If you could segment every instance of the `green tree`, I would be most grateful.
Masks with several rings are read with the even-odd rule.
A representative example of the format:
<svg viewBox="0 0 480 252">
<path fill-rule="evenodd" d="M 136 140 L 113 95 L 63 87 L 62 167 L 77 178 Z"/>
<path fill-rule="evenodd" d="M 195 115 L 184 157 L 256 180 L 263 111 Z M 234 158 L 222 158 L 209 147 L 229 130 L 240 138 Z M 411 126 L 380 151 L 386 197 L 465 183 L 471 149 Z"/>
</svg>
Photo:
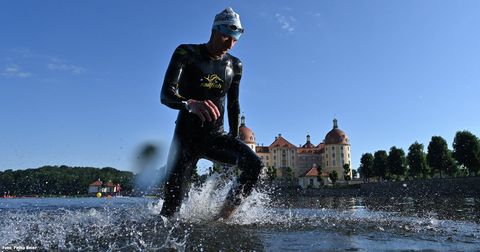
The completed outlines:
<svg viewBox="0 0 480 252">
<path fill-rule="evenodd" d="M 456 161 L 453 157 L 453 154 L 451 150 L 448 150 L 448 156 L 446 166 L 446 172 L 449 176 L 453 177 L 457 175 L 459 170 L 458 167 L 458 165 Z"/>
<path fill-rule="evenodd" d="M 362 155 L 361 160 L 361 164 L 359 168 L 359 172 L 361 176 L 362 177 L 363 177 L 365 181 L 374 176 L 373 165 L 373 161 L 374 159 L 372 154 L 370 153 L 366 153 Z"/>
<path fill-rule="evenodd" d="M 373 171 L 373 175 L 377 176 L 383 179 L 385 179 L 388 171 L 388 166 L 387 162 L 388 156 L 387 152 L 384 150 L 379 150 L 374 153 L 373 166 L 372 165 Z"/>
<path fill-rule="evenodd" d="M 453 157 L 457 160 L 458 164 L 464 166 L 468 170 L 470 175 L 475 176 L 480 170 L 480 155 L 479 157 L 480 149 L 480 144 L 479 140 L 475 135 L 468 131 L 457 131 L 453 143 Z"/>
<path fill-rule="evenodd" d="M 424 145 L 417 142 L 416 142 L 409 146 L 409 151 L 407 155 L 407 159 L 409 168 L 409 174 L 411 177 L 418 178 L 418 177 L 427 178 L 430 172 L 427 163 L 426 155 L 424 151 Z"/>
<path fill-rule="evenodd" d="M 403 149 L 392 146 L 390 150 L 387 158 L 387 162 L 389 173 L 394 176 L 398 179 L 402 178 L 405 175 L 406 171 L 406 158 Z"/>
<path fill-rule="evenodd" d="M 356 178 L 358 177 L 358 171 L 355 169 L 353 169 L 352 172 L 353 178 L 351 179 Z"/>
<path fill-rule="evenodd" d="M 276 169 L 274 166 L 269 166 L 267 169 L 267 175 L 270 181 L 272 181 L 276 179 L 277 178 L 277 174 Z"/>
<path fill-rule="evenodd" d="M 347 182 L 351 180 L 352 179 L 351 174 L 350 164 L 349 163 L 345 163 L 343 166 L 344 170 L 344 178 Z"/>
<path fill-rule="evenodd" d="M 333 185 L 334 184 L 335 184 L 338 179 L 338 174 L 336 170 L 334 170 L 329 173 L 329 177 Z"/>
<path fill-rule="evenodd" d="M 317 181 L 322 183 L 323 181 L 323 170 L 321 166 L 319 165 L 316 166 L 318 174 L 317 175 Z"/>
<path fill-rule="evenodd" d="M 294 176 L 293 171 L 290 167 L 286 167 L 285 170 L 285 179 L 290 183 L 294 182 L 293 181 Z"/>
<path fill-rule="evenodd" d="M 450 157 L 449 155 L 448 146 L 446 142 L 442 137 L 438 136 L 433 136 L 428 146 L 427 161 L 432 170 L 433 173 L 439 173 L 441 178 L 446 171 L 449 165 L 449 161 Z"/>
<path fill-rule="evenodd" d="M 5 194 L 6 195 L 14 195 L 14 191 L 13 190 L 15 186 L 15 181 L 16 181 L 15 177 L 15 173 L 10 169 L 3 171 L 0 181 L 0 185 L 2 196 Z"/>
<path fill-rule="evenodd" d="M 133 187 L 127 183 L 133 180 L 133 173 L 129 172 L 121 171 L 111 168 L 103 169 L 78 167 L 56 166 L 44 166 L 36 169 L 17 170 L 17 171 L 8 170 L 0 174 L 0 192 L 5 194 L 10 192 L 10 195 L 82 195 L 87 194 L 89 184 L 100 178 L 103 181 L 111 181 L 115 184 L 120 183 L 123 191 L 128 193 Z"/>
</svg>

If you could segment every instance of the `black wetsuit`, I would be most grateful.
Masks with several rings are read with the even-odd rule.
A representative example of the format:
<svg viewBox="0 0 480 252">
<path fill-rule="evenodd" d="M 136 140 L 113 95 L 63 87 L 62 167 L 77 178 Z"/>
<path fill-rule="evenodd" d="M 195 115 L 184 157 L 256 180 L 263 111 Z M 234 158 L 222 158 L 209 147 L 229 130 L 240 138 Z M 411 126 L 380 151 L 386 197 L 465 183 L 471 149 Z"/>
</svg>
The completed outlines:
<svg viewBox="0 0 480 252">
<path fill-rule="evenodd" d="M 247 196 L 251 191 L 258 178 L 261 167 L 261 161 L 251 149 L 237 138 L 239 129 L 239 85 L 242 73 L 242 65 L 239 59 L 226 53 L 221 59 L 213 59 L 209 54 L 205 44 L 198 45 L 181 45 L 175 50 L 167 70 L 161 93 L 161 102 L 171 108 L 180 110 L 176 122 L 176 126 L 167 164 L 168 178 L 165 185 L 165 199 L 161 214 L 171 216 L 177 211 L 185 194 L 186 185 L 192 174 L 193 169 L 200 158 L 204 158 L 218 162 L 237 165 L 242 172 L 235 187 L 230 192 L 227 200 L 236 205 L 241 204 L 241 198 Z M 198 116 L 188 111 L 182 102 L 189 99 L 200 100 L 210 100 L 216 105 L 220 112 L 220 116 L 217 120 L 210 122 L 202 122 Z M 223 126 L 226 96 L 230 132 L 225 135 Z"/>
</svg>

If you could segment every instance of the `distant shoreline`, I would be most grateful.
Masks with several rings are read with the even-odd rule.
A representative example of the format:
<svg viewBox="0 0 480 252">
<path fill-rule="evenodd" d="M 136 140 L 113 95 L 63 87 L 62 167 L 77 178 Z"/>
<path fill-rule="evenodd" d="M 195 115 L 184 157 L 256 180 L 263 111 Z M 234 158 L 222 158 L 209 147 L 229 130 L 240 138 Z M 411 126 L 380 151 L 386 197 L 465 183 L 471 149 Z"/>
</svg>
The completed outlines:
<svg viewBox="0 0 480 252">
<path fill-rule="evenodd" d="M 276 196 L 282 195 L 291 196 L 322 197 L 428 197 L 480 197 L 480 177 L 464 177 L 460 178 L 439 178 L 424 180 L 392 181 L 378 182 L 374 182 L 350 185 L 345 185 L 337 187 L 329 187 L 310 189 L 298 189 L 291 187 L 278 186 L 276 190 L 272 190 L 270 193 Z M 21 195 L 10 197 L 0 197 L 0 199 L 39 198 L 94 198 L 97 196 L 90 194 L 82 195 Z M 112 198 L 119 197 L 133 197 L 156 198 L 161 197 L 157 195 L 145 195 L 141 196 L 133 195 L 122 195 L 120 196 L 111 196 Z M 270 188 L 274 185 L 263 184 L 261 190 Z M 105 195 L 101 198 L 107 198 Z"/>
<path fill-rule="evenodd" d="M 38 198 L 96 198 L 96 196 L 94 195 L 19 195 L 21 196 L 2 197 L 0 197 L 0 199 L 19 199 Z M 120 197 L 118 198 L 127 197 L 133 197 L 135 196 L 130 196 L 124 195 L 126 196 L 121 195 L 123 196 L 102 196 L 101 198 L 113 198 Z"/>
<path fill-rule="evenodd" d="M 394 181 L 378 182 L 365 183 L 355 186 L 358 188 L 351 188 L 347 187 L 341 188 L 333 188 L 305 189 L 299 191 L 300 195 L 306 196 L 329 197 L 415 197 L 453 197 L 457 196 L 466 197 L 480 197 L 480 177 L 464 177 L 462 178 L 439 178 L 424 180 Z"/>
</svg>

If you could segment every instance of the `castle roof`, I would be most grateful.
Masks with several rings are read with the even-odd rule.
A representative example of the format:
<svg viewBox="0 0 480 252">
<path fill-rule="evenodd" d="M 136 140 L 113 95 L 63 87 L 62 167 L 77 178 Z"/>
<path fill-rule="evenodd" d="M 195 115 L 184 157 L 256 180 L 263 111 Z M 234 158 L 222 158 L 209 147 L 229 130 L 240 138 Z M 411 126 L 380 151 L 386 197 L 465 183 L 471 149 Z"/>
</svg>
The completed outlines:
<svg viewBox="0 0 480 252">
<path fill-rule="evenodd" d="M 301 148 L 315 148 L 315 145 L 314 145 L 309 141 L 307 142 L 303 145 L 302 144 Z"/>
<path fill-rule="evenodd" d="M 283 147 L 292 148 L 297 148 L 297 147 L 288 141 L 279 134 L 275 139 L 275 141 L 268 147 L 271 148 L 279 148 Z"/>
<path fill-rule="evenodd" d="M 245 126 L 240 126 L 239 129 L 239 134 L 240 140 L 244 142 L 244 143 L 251 144 L 255 144 L 255 136 L 252 130 Z"/>
<path fill-rule="evenodd" d="M 267 146 L 256 146 L 255 148 L 255 152 L 258 153 L 269 153 L 269 147 Z"/>
<path fill-rule="evenodd" d="M 241 125 L 239 128 L 239 137 L 242 142 L 249 144 L 255 144 L 255 136 L 252 130 L 245 125 L 245 118 L 243 115 L 241 118 Z"/>
<path fill-rule="evenodd" d="M 345 132 L 339 129 L 337 124 L 337 120 L 335 118 L 333 121 L 334 125 L 332 130 L 329 132 L 327 134 L 325 138 L 325 144 L 344 144 L 348 145 L 349 144 L 349 140 L 348 137 Z"/>
<path fill-rule="evenodd" d="M 318 177 L 318 170 L 316 166 L 314 164 L 314 166 L 301 176 L 299 177 Z M 322 176 L 324 177 L 328 176 L 328 173 L 324 172 L 322 172 Z"/>
<path fill-rule="evenodd" d="M 298 154 L 319 154 L 323 152 L 323 149 L 313 148 L 298 148 L 297 151 Z"/>
<path fill-rule="evenodd" d="M 98 179 L 98 180 L 90 184 L 90 186 L 102 186 L 103 183 L 99 180 L 101 179 Z"/>
</svg>

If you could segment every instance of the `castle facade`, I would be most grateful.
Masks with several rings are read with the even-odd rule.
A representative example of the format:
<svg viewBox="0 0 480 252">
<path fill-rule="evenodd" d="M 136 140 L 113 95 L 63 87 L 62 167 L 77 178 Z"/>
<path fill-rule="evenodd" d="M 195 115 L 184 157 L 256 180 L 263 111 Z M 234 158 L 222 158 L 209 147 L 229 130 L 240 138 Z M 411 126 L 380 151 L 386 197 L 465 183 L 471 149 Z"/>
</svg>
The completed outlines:
<svg viewBox="0 0 480 252">
<path fill-rule="evenodd" d="M 340 180 L 344 180 L 344 164 L 351 164 L 351 148 L 349 139 L 346 133 L 338 128 L 338 123 L 337 119 L 333 119 L 333 129 L 326 134 L 324 140 L 318 144 L 311 143 L 310 135 L 306 135 L 306 142 L 302 145 L 296 146 L 283 137 L 280 133 L 269 146 L 265 146 L 256 144 L 254 132 L 245 125 L 245 116 L 242 116 L 239 137 L 246 144 L 261 158 L 265 167 L 271 167 L 275 168 L 277 177 L 285 177 L 289 174 L 296 178 L 301 178 L 310 174 L 312 169 L 320 168 L 323 177 L 327 177 L 330 172 L 336 171 Z M 350 166 L 350 178 L 352 174 Z"/>
</svg>

